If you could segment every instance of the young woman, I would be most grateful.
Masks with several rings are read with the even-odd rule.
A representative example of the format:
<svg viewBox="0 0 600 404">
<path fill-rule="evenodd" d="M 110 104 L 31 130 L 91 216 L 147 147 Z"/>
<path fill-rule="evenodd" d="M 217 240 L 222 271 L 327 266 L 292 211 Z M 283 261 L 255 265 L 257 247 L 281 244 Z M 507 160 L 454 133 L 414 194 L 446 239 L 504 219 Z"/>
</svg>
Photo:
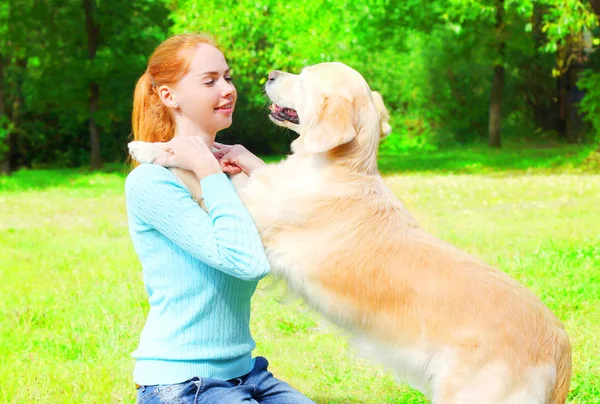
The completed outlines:
<svg viewBox="0 0 600 404">
<path fill-rule="evenodd" d="M 313 402 L 270 374 L 266 358 L 251 356 L 255 343 L 250 333 L 250 301 L 259 280 L 268 274 L 269 266 L 256 227 L 224 172 L 250 172 L 265 163 L 243 148 L 217 144 L 220 162 L 211 151 L 217 132 L 231 125 L 237 95 L 226 59 L 206 36 L 185 34 L 172 37 L 161 44 L 150 57 L 147 70 L 136 84 L 133 113 L 133 131 L 135 140 L 168 142 L 169 155 L 150 164 L 142 164 L 133 169 L 126 179 L 126 198 L 131 238 L 142 265 L 144 282 L 149 297 L 150 309 L 138 346 L 133 355 L 136 360 L 134 372 L 138 403 L 273 403 L 288 404 Z M 188 191 L 165 166 L 191 170 L 200 182 L 206 213 Z"/>
</svg>

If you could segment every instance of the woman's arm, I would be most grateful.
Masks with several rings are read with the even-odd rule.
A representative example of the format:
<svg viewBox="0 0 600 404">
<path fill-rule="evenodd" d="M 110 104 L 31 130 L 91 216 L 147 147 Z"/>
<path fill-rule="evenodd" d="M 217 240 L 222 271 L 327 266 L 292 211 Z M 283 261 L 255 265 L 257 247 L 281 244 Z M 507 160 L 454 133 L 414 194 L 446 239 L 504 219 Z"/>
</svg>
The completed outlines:
<svg viewBox="0 0 600 404">
<path fill-rule="evenodd" d="M 155 229 L 194 257 L 232 276 L 247 280 L 257 280 L 267 275 L 270 269 L 257 229 L 248 212 L 238 197 L 225 174 L 221 173 L 207 176 L 200 180 L 204 201 L 208 209 L 208 215 L 192 199 L 189 193 L 169 170 L 153 164 L 142 164 L 130 173 L 126 181 L 126 199 L 129 213 L 137 224 Z"/>
</svg>

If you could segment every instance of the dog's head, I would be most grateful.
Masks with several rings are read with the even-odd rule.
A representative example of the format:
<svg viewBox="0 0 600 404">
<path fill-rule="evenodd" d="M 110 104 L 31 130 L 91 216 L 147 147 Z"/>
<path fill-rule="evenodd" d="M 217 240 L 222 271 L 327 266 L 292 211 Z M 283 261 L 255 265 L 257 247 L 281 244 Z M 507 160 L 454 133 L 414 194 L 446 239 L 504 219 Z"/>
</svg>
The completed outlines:
<svg viewBox="0 0 600 404">
<path fill-rule="evenodd" d="M 272 102 L 270 119 L 277 124 L 291 129 L 300 134 L 299 139 L 305 150 L 311 153 L 323 153 L 354 141 L 370 143 L 375 152 L 380 139 L 390 133 L 389 116 L 380 94 L 376 92 L 372 92 L 363 77 L 353 69 L 341 63 L 323 63 L 305 68 L 299 75 L 276 71 L 270 72 L 266 86 L 266 91 Z"/>
</svg>

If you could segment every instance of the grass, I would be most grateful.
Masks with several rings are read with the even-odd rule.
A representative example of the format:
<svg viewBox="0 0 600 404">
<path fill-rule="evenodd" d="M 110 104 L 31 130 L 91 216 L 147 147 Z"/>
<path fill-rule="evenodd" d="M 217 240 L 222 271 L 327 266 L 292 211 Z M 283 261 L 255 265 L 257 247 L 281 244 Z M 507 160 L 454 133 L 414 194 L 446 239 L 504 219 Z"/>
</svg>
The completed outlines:
<svg viewBox="0 0 600 404">
<path fill-rule="evenodd" d="M 385 174 L 398 172 L 409 173 L 427 173 L 502 174 L 500 175 L 523 173 L 550 173 L 555 171 L 576 173 L 589 172 L 600 173 L 600 153 L 593 153 L 597 145 L 580 146 L 576 145 L 523 144 L 509 144 L 500 149 L 492 149 L 485 145 L 417 152 L 408 151 L 390 154 L 383 153 L 379 157 L 379 170 Z"/>
<path fill-rule="evenodd" d="M 83 170 L 49 170 L 21 171 L 10 177 L 0 177 L 0 378 L 0 402 L 91 403 L 134 402 L 131 356 L 148 309 L 139 266 L 128 235 L 123 192 L 124 173 L 116 165 L 106 172 L 90 173 Z M 503 269 L 533 290 L 564 321 L 574 348 L 574 372 L 570 401 L 574 403 L 600 403 L 600 237 L 599 226 L 600 176 L 580 167 L 585 158 L 580 149 L 493 151 L 470 149 L 414 155 L 380 156 L 388 185 L 429 231 Z M 266 281 L 260 285 L 254 300 L 252 328 L 258 344 L 255 354 L 267 356 L 275 374 L 298 388 L 319 403 L 425 403 L 421 395 L 407 387 L 397 385 L 391 375 L 377 365 L 356 356 L 343 333 L 328 324 L 298 301 L 287 297 L 280 286 Z"/>
</svg>

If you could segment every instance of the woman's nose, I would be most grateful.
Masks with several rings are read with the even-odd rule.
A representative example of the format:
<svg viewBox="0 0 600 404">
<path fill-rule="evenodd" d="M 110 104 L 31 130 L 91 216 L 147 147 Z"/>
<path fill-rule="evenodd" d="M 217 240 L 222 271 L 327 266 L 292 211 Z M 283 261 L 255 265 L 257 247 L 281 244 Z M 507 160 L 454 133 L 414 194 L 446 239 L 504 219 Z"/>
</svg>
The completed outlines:
<svg viewBox="0 0 600 404">
<path fill-rule="evenodd" d="M 235 92 L 236 91 L 235 87 L 231 81 L 229 81 L 223 80 L 224 83 L 221 90 L 223 95 L 229 95 Z"/>
</svg>

